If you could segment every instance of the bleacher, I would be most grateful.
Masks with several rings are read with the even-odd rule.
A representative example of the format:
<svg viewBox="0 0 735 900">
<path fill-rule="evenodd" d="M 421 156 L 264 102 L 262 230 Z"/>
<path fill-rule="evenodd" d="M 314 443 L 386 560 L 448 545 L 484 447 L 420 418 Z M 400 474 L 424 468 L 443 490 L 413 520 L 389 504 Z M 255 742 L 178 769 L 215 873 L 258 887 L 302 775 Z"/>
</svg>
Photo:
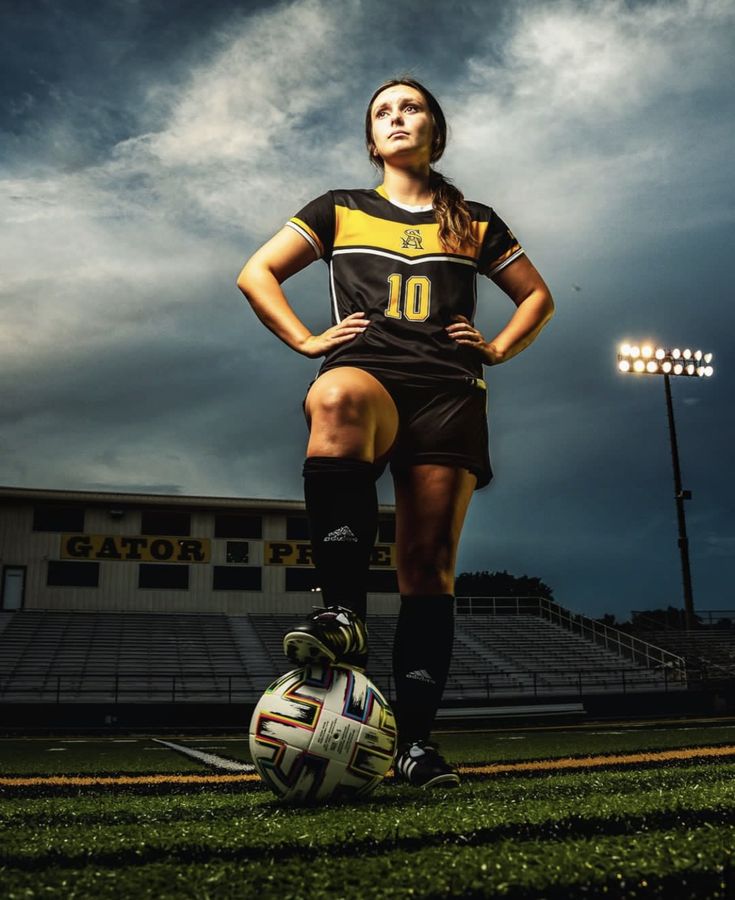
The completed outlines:
<svg viewBox="0 0 735 900">
<path fill-rule="evenodd" d="M 664 629 L 640 631 L 640 634 L 647 640 L 684 658 L 689 669 L 711 676 L 735 674 L 735 629 L 729 628 L 704 627 L 700 629 L 688 630 Z"/>
<path fill-rule="evenodd" d="M 637 664 L 632 660 L 571 632 L 562 626 L 535 615 L 502 615 L 472 616 L 470 621 L 459 618 L 458 654 L 463 654 L 462 643 L 470 643 L 477 649 L 483 648 L 502 673 L 514 673 L 515 682 L 507 687 L 502 682 L 492 686 L 493 693 L 502 693 L 519 689 L 529 691 L 535 688 L 537 693 L 571 693 L 581 687 L 589 690 L 616 691 L 621 689 L 644 690 L 660 680 L 660 673 Z"/>
<path fill-rule="evenodd" d="M 89 703 L 254 702 L 270 682 L 290 667 L 282 652 L 282 634 L 294 622 L 293 616 L 252 614 L 236 615 L 24 611 L 0 616 L 0 702 L 85 702 Z M 660 669 L 639 664 L 537 614 L 475 614 L 457 616 L 453 660 L 444 699 L 451 702 L 478 698 L 488 702 L 497 698 L 557 696 L 586 693 L 644 691 L 671 686 Z M 370 616 L 370 676 L 392 698 L 392 646 L 396 616 Z"/>
<path fill-rule="evenodd" d="M 230 678 L 235 677 L 237 689 L 254 689 L 239 652 L 227 617 L 223 615 L 171 615 L 163 614 L 24 611 L 13 615 L 0 637 L 0 701 L 130 702 L 193 701 L 221 700 L 228 692 Z"/>
<path fill-rule="evenodd" d="M 453 657 L 444 699 L 460 700 L 480 695 L 487 699 L 524 695 L 561 695 L 588 691 L 611 692 L 655 689 L 663 684 L 661 671 L 648 669 L 538 616 L 530 615 L 490 615 L 456 616 Z M 370 644 L 369 673 L 378 685 L 392 695 L 392 645 L 396 616 L 372 616 L 368 621 Z M 293 620 L 279 615 L 251 615 L 250 619 L 263 641 L 274 664 L 282 666 L 281 640 L 284 632 Z"/>
</svg>

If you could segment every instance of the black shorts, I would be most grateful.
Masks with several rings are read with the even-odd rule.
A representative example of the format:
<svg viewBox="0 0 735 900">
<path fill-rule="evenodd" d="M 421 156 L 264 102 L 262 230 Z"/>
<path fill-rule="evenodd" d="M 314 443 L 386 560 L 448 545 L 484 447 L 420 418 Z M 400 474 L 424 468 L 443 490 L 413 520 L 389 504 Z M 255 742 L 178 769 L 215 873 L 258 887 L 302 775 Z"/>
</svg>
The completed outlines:
<svg viewBox="0 0 735 900">
<path fill-rule="evenodd" d="M 399 417 L 399 426 L 396 440 L 389 454 L 390 467 L 394 473 L 418 464 L 435 464 L 465 468 L 477 477 L 476 489 L 485 487 L 493 477 L 489 454 L 487 415 L 487 389 L 483 380 L 470 378 L 453 381 L 409 384 L 381 370 L 365 369 L 386 388 L 396 405 Z"/>
</svg>

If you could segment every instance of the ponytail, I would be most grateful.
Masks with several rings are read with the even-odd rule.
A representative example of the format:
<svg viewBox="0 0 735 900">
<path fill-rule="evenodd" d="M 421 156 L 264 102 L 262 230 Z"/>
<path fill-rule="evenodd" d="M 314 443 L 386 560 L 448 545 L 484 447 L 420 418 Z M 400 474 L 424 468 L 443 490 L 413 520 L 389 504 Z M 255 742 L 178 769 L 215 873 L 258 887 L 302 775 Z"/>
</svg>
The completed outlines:
<svg viewBox="0 0 735 900">
<path fill-rule="evenodd" d="M 434 169 L 430 169 L 430 187 L 433 193 L 433 208 L 439 228 L 438 237 L 443 248 L 447 250 L 459 250 L 463 248 L 477 249 L 479 241 L 472 225 L 472 216 L 461 191 L 444 176 Z"/>
</svg>

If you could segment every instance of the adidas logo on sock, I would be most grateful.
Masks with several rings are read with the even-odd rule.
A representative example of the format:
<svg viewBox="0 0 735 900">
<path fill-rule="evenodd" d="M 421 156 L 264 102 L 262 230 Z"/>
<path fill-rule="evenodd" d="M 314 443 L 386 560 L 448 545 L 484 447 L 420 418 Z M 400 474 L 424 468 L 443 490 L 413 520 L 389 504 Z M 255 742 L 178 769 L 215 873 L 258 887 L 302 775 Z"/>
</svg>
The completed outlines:
<svg viewBox="0 0 735 900">
<path fill-rule="evenodd" d="M 435 681 L 426 669 L 410 672 L 405 675 L 406 678 L 423 682 L 430 684 L 435 684 Z"/>
<path fill-rule="evenodd" d="M 358 542 L 358 539 L 347 525 L 345 525 L 331 532 L 324 537 L 323 542 Z"/>
</svg>

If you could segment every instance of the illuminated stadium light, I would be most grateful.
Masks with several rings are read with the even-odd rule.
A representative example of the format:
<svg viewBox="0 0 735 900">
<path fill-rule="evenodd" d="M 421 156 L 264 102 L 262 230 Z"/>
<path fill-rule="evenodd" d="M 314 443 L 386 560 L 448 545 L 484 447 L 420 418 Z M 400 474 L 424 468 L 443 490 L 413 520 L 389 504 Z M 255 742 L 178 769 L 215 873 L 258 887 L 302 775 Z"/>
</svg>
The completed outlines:
<svg viewBox="0 0 735 900">
<path fill-rule="evenodd" d="M 683 351 L 677 347 L 669 349 L 648 344 L 637 345 L 626 342 L 620 345 L 617 360 L 618 370 L 622 373 L 656 375 L 663 375 L 666 399 L 674 474 L 675 499 L 678 525 L 678 540 L 687 628 L 693 628 L 696 622 L 692 590 L 688 543 L 685 518 L 684 502 L 691 499 L 691 492 L 682 487 L 672 401 L 671 376 L 700 377 L 712 377 L 714 370 L 712 364 L 713 354 L 699 349 L 693 351 L 687 346 Z"/>
<path fill-rule="evenodd" d="M 687 347 L 683 351 L 678 348 L 669 349 L 648 343 L 640 344 L 625 342 L 620 345 L 617 358 L 619 371 L 623 373 L 656 375 L 657 374 L 692 377 L 707 377 L 712 375 L 714 370 L 711 364 L 713 353 L 705 353 L 699 349 L 694 351 Z"/>
</svg>

